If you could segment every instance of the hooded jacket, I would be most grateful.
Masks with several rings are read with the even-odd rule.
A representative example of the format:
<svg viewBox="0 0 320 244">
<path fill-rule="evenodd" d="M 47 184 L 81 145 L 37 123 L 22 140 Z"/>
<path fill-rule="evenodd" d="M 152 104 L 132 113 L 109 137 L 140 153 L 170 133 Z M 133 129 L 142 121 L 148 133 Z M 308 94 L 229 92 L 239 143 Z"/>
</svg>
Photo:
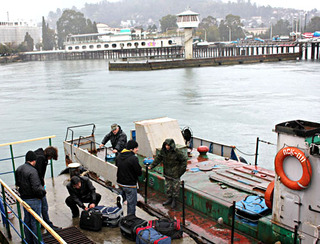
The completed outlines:
<svg viewBox="0 0 320 244">
<path fill-rule="evenodd" d="M 117 183 L 118 183 L 124 186 L 136 186 L 136 185 L 138 181 L 138 177 L 142 175 L 142 169 L 139 163 L 138 159 L 132 151 L 125 149 L 116 157 L 115 161 L 115 165 L 118 167 L 117 174 Z"/>
<path fill-rule="evenodd" d="M 117 134 L 115 136 L 111 130 L 103 139 L 101 143 L 104 145 L 110 140 L 111 142 L 112 148 L 117 150 L 120 153 L 126 146 L 127 141 L 127 137 L 125 133 L 122 130 L 120 126 L 118 126 L 119 128 L 119 130 Z"/>
<path fill-rule="evenodd" d="M 155 168 L 159 163 L 163 163 L 163 168 L 164 176 L 168 176 L 172 178 L 178 179 L 179 178 L 185 173 L 187 166 L 187 156 L 180 150 L 176 148 L 176 145 L 173 139 L 166 139 L 162 146 L 162 147 L 159 153 L 155 158 L 154 162 L 150 165 L 151 169 Z M 167 145 L 171 146 L 169 150 L 166 149 L 166 145 Z"/>
</svg>

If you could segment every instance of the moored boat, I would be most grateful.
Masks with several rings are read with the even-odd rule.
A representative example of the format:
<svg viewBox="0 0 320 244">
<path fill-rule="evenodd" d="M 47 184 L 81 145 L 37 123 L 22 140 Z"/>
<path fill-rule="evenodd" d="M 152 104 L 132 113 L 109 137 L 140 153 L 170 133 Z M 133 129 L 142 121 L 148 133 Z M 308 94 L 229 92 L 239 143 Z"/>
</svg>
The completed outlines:
<svg viewBox="0 0 320 244">
<path fill-rule="evenodd" d="M 164 196 L 164 180 L 162 166 L 156 167 L 154 171 L 147 171 L 144 166 L 144 174 L 140 179 L 142 187 L 140 193 L 145 199 L 140 205 L 151 212 L 174 218 L 182 218 L 186 229 L 190 233 L 197 233 L 199 239 L 215 242 L 226 242 L 233 238 L 231 226 L 235 227 L 237 239 L 250 243 L 254 243 L 260 241 L 264 243 L 274 243 L 278 240 L 282 243 L 292 243 L 298 239 L 303 243 L 313 243 L 318 240 L 317 227 L 319 223 L 318 197 L 316 195 L 317 182 L 320 178 L 318 174 L 319 142 L 317 134 L 320 130 L 320 124 L 299 120 L 286 122 L 276 125 L 275 130 L 278 135 L 278 142 L 277 147 L 279 154 L 284 153 L 285 157 L 276 160 L 276 172 L 254 165 L 242 163 L 237 155 L 236 147 L 223 145 L 191 136 L 187 138 L 183 136 L 176 120 L 166 118 L 139 121 L 135 122 L 135 129 L 131 131 L 131 137 L 139 143 L 139 158 L 142 166 L 145 158 L 154 157 L 166 138 L 173 138 L 182 150 L 189 151 L 188 171 L 182 176 L 182 186 L 180 194 L 180 204 L 178 210 L 172 210 L 161 206 L 161 201 Z M 85 168 L 96 173 L 99 178 L 108 185 L 116 186 L 116 168 L 111 160 L 105 161 L 108 150 L 96 151 L 94 133 L 89 136 L 69 139 L 64 142 L 64 146 L 67 159 L 81 163 Z M 248 196 L 259 196 L 259 203 L 252 203 L 262 209 L 262 201 L 267 203 L 269 211 L 261 211 L 249 208 L 245 211 L 254 217 L 248 219 L 240 213 L 247 207 L 238 206 L 245 200 L 249 200 Z M 208 154 L 202 155 L 196 150 L 201 146 L 207 146 Z M 217 228 L 224 232 L 224 239 L 216 232 Z M 295 189 L 292 185 L 299 185 Z"/>
</svg>

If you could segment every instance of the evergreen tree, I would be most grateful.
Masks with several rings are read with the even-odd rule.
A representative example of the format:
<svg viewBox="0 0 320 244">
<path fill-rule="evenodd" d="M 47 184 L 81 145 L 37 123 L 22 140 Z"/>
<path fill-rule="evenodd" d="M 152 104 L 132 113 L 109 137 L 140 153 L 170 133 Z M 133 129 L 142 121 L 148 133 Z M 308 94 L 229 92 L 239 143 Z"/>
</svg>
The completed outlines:
<svg viewBox="0 0 320 244">
<path fill-rule="evenodd" d="M 163 17 L 159 20 L 160 22 L 161 28 L 161 32 L 165 32 L 170 29 L 174 29 L 178 28 L 177 24 L 177 20 L 175 15 L 169 15 L 171 14 L 167 15 Z"/>
<path fill-rule="evenodd" d="M 25 36 L 24 43 L 24 44 L 26 48 L 26 51 L 33 51 L 34 45 L 34 41 L 33 39 L 27 31 Z"/>
</svg>

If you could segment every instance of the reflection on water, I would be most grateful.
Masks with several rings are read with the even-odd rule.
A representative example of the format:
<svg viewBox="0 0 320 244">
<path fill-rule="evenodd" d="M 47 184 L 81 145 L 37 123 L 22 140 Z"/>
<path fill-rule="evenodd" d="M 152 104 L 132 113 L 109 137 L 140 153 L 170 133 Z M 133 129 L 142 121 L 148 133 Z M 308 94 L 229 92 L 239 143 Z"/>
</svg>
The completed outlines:
<svg viewBox="0 0 320 244">
<path fill-rule="evenodd" d="M 109 129 L 110 125 L 115 122 L 119 123 L 127 134 L 134 126 L 133 121 L 166 116 L 177 119 L 181 127 L 189 126 L 197 136 L 227 144 L 235 145 L 244 152 L 254 153 L 256 137 L 276 144 L 276 134 L 272 132 L 275 124 L 285 121 L 299 119 L 320 122 L 320 114 L 314 109 L 319 107 L 320 76 L 319 62 L 296 61 L 232 66 L 177 69 L 142 72 L 108 72 L 106 60 L 80 60 L 74 61 L 36 62 L 19 63 L 0 66 L 0 126 L 1 132 L 0 143 L 50 135 L 58 135 L 52 142 L 60 149 L 60 158 L 55 169 L 58 173 L 64 166 L 62 143 L 68 126 L 93 122 L 97 125 L 96 136 L 98 143 Z M 260 144 L 259 164 L 273 169 L 273 159 L 277 149 L 273 146 Z M 252 163 L 255 158 L 239 154 Z M 36 149 L 40 144 L 30 146 L 30 149 Z M 26 145 L 19 154 L 28 150 Z M 0 148 L 1 157 L 4 152 Z"/>
</svg>

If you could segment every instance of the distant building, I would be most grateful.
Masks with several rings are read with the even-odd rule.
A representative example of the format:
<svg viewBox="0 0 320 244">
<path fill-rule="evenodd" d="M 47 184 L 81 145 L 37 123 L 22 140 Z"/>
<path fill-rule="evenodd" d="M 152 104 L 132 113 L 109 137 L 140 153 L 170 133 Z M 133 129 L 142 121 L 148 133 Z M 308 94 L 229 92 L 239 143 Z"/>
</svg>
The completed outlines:
<svg viewBox="0 0 320 244">
<path fill-rule="evenodd" d="M 29 35 L 33 38 L 35 44 L 41 42 L 42 30 L 42 28 L 37 26 L 34 24 L 23 21 L 0 21 L 0 43 L 10 43 L 18 45 L 23 42 L 26 34 L 28 31 Z"/>
<path fill-rule="evenodd" d="M 244 29 L 248 32 L 251 33 L 256 36 L 256 35 L 265 34 L 268 30 L 270 28 L 266 27 L 260 27 L 258 28 L 248 28 Z"/>
</svg>

